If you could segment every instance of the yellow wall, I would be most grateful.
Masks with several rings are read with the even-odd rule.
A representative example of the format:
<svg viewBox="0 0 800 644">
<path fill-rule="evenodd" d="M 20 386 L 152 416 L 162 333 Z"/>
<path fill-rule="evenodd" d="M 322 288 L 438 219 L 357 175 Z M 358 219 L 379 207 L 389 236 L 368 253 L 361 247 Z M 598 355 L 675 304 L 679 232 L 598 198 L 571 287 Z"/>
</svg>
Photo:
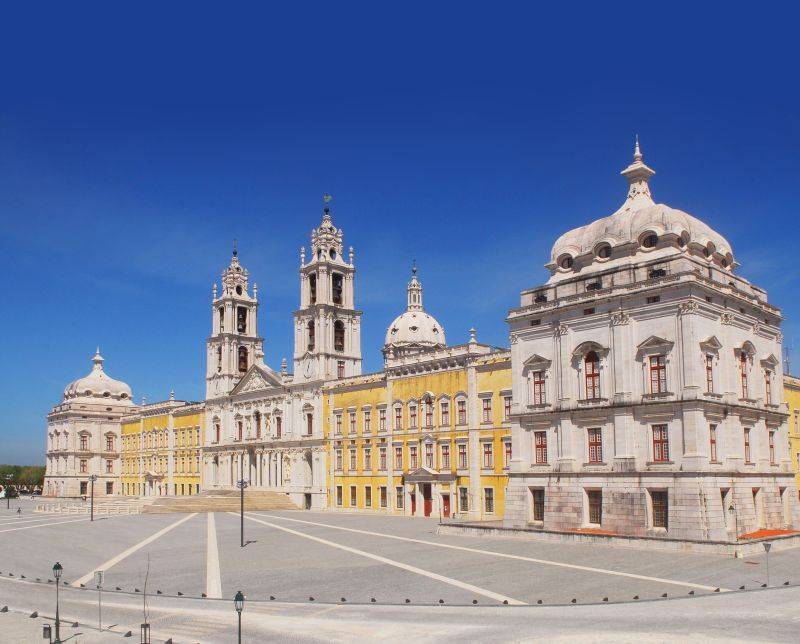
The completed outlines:
<svg viewBox="0 0 800 644">
<path fill-rule="evenodd" d="M 788 406 L 789 416 L 789 436 L 791 461 L 795 472 L 798 485 L 800 486 L 800 378 L 791 376 L 784 376 L 784 399 Z"/>
</svg>

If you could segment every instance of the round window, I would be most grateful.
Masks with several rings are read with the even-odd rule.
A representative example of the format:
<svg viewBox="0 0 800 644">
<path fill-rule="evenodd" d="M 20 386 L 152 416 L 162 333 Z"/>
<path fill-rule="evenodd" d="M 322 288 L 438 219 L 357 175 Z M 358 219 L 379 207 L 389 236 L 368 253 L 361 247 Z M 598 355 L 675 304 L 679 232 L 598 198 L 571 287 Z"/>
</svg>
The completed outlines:
<svg viewBox="0 0 800 644">
<path fill-rule="evenodd" d="M 646 248 L 653 248 L 657 245 L 658 241 L 658 236 L 653 233 L 649 233 L 643 238 L 642 242 L 642 246 Z"/>
<path fill-rule="evenodd" d="M 573 267 L 574 263 L 574 259 L 570 256 L 564 256 L 560 261 L 560 267 L 563 269 L 569 269 Z"/>
<path fill-rule="evenodd" d="M 597 256 L 601 258 L 610 258 L 612 251 L 610 244 L 603 244 L 598 248 L 597 252 Z"/>
</svg>

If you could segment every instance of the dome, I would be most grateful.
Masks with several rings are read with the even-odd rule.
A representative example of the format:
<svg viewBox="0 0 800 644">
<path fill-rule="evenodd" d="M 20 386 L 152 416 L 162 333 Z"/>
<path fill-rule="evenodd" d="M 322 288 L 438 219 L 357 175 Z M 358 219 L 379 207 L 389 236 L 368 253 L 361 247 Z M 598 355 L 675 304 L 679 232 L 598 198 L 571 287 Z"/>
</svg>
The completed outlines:
<svg viewBox="0 0 800 644">
<path fill-rule="evenodd" d="M 653 202 L 647 180 L 656 173 L 644 164 L 637 139 L 634 155 L 634 162 L 622 172 L 630 184 L 628 196 L 624 204 L 613 214 L 569 231 L 558 238 L 552 248 L 551 255 L 552 268 L 570 269 L 576 257 L 588 254 L 602 258 L 609 257 L 614 247 L 633 243 L 643 250 L 647 250 L 658 242 L 658 238 L 668 235 L 681 247 L 693 248 L 710 259 L 716 257 L 724 267 L 733 267 L 733 255 L 731 246 L 725 238 L 695 217 L 681 210 Z"/>
<path fill-rule="evenodd" d="M 64 401 L 67 402 L 79 399 L 90 402 L 99 402 L 103 400 L 113 400 L 120 404 L 132 405 L 132 393 L 130 388 L 126 383 L 113 379 L 106 374 L 103 368 L 104 358 L 99 354 L 99 347 L 93 359 L 93 367 L 91 372 L 86 376 L 70 383 L 64 390 Z"/>
<path fill-rule="evenodd" d="M 435 318 L 424 311 L 422 303 L 422 286 L 416 276 L 417 269 L 415 264 L 412 269 L 412 277 L 407 288 L 407 310 L 396 318 L 387 329 L 385 340 L 384 354 L 392 353 L 396 355 L 407 353 L 414 353 L 424 350 L 438 348 L 446 346 L 445 334 L 442 326 Z"/>
</svg>

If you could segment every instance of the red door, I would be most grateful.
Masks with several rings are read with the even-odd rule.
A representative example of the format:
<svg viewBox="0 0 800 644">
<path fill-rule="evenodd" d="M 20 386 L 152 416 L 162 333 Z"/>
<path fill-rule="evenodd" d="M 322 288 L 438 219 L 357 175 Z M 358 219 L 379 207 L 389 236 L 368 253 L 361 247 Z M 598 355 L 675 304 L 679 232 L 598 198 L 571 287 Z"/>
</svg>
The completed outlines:
<svg viewBox="0 0 800 644">
<path fill-rule="evenodd" d="M 432 511 L 432 507 L 431 484 L 423 484 L 424 510 L 424 516 L 429 517 Z"/>
<path fill-rule="evenodd" d="M 446 518 L 450 517 L 450 494 L 443 494 L 442 497 L 443 516 Z"/>
<path fill-rule="evenodd" d="M 411 514 L 414 515 L 416 514 L 416 491 L 413 491 L 411 495 Z"/>
</svg>

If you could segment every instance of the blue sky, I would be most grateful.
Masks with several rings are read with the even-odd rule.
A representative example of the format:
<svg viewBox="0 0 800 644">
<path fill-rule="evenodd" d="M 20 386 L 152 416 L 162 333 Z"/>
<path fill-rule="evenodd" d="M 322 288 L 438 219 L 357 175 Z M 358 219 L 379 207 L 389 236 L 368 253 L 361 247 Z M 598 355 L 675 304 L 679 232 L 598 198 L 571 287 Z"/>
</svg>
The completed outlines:
<svg viewBox="0 0 800 644">
<path fill-rule="evenodd" d="M 403 308 L 410 261 L 417 257 L 428 311 L 441 319 L 450 343 L 463 342 L 474 325 L 482 342 L 507 345 L 505 314 L 524 288 L 543 282 L 550 246 L 562 231 L 610 213 L 624 200 L 626 185 L 618 173 L 630 160 L 634 133 L 640 134 L 645 160 L 658 172 L 651 185 L 655 199 L 701 217 L 731 241 L 743 275 L 764 287 L 786 315 L 786 340 L 800 342 L 796 244 L 800 134 L 792 16 L 751 7 L 747 14 L 694 4 L 632 5 L 615 10 L 571 3 L 563 12 L 526 5 L 411 3 L 298 3 L 279 9 L 261 4 L 138 3 L 128 6 L 59 4 L 4 8 L 0 24 L 0 267 L 5 285 L 0 330 L 5 345 L 0 373 L 0 462 L 42 463 L 47 413 L 68 382 L 87 373 L 95 346 L 100 344 L 110 374 L 131 384 L 136 397 L 201 399 L 211 286 L 229 260 L 232 238 L 238 238 L 241 259 L 259 285 L 266 360 L 276 368 L 291 351 L 291 312 L 298 306 L 298 252 L 321 217 L 321 194 L 332 193 L 334 220 L 356 252 L 358 305 L 364 311 L 363 348 L 366 370 L 377 370 L 386 326 Z"/>
</svg>

